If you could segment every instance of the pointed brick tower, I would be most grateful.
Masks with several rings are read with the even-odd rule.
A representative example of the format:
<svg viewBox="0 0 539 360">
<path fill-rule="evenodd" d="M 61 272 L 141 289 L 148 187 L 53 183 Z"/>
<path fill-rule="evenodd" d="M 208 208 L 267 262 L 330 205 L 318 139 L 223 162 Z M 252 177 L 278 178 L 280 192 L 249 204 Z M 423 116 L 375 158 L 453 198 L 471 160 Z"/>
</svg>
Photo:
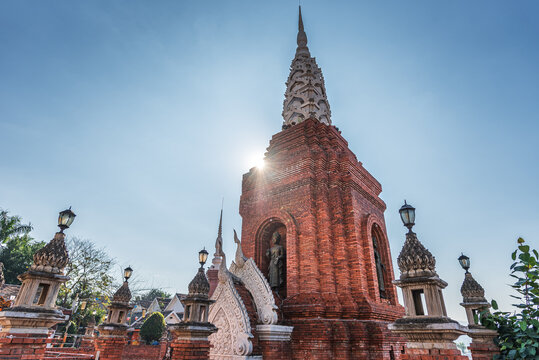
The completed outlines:
<svg viewBox="0 0 539 360">
<path fill-rule="evenodd" d="M 287 83 L 283 113 L 283 130 L 272 137 L 265 158 L 266 166 L 262 169 L 252 168 L 243 178 L 240 214 L 243 218 L 241 243 L 246 256 L 253 258 L 262 272 L 268 277 L 270 259 L 268 254 L 273 234 L 278 231 L 286 254 L 283 269 L 285 281 L 274 291 L 282 312 L 282 323 L 294 326 L 292 337 L 292 353 L 288 358 L 303 359 L 398 359 L 402 342 L 387 330 L 387 324 L 404 315 L 403 308 L 398 304 L 390 252 L 384 218 L 385 204 L 379 197 L 381 185 L 358 161 L 338 129 L 331 124 L 331 116 L 322 73 L 308 49 L 300 8 L 298 39 L 298 46 Z"/>
</svg>

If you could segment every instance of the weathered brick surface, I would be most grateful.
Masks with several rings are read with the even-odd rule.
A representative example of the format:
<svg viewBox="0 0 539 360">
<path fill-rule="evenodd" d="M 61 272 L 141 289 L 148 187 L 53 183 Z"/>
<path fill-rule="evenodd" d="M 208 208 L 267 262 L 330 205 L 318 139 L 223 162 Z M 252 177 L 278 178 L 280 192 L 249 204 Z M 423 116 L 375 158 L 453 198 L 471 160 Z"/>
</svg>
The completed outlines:
<svg viewBox="0 0 539 360">
<path fill-rule="evenodd" d="M 46 345 L 52 341 L 46 335 L 30 334 L 13 334 L 2 332 L 0 335 L 0 359 L 5 360 L 32 360 L 43 359 L 44 357 Z"/>
<path fill-rule="evenodd" d="M 181 340 L 177 339 L 171 342 L 172 352 L 172 360 L 205 360 L 209 359 L 210 343 L 208 340 Z"/>
<path fill-rule="evenodd" d="M 211 298 L 218 284 L 218 269 L 210 269 L 212 268 L 208 269 L 206 273 L 208 280 L 210 284 L 210 288 L 208 296 Z"/>
<path fill-rule="evenodd" d="M 47 348 L 45 351 L 44 360 L 60 359 L 61 360 L 73 360 L 77 359 L 82 360 L 90 360 L 95 358 L 95 348 L 86 348 L 82 347 L 76 348 L 64 348 L 54 347 L 52 348 Z"/>
<path fill-rule="evenodd" d="M 167 343 L 165 342 L 158 345 L 127 345 L 124 350 L 122 360 L 160 360 L 165 356 Z"/>
<path fill-rule="evenodd" d="M 246 256 L 253 257 L 263 273 L 267 274 L 268 260 L 265 255 L 271 235 L 275 230 L 282 234 L 282 244 L 286 249 L 286 285 L 277 291 L 282 300 L 281 308 L 284 322 L 294 326 L 290 359 L 368 358 L 371 353 L 379 353 L 380 359 L 388 358 L 391 347 L 397 348 L 403 342 L 388 332 L 387 324 L 402 316 L 403 308 L 398 304 L 391 259 L 384 218 L 385 203 L 379 198 L 382 186 L 362 167 L 337 128 L 310 119 L 272 136 L 266 155 L 266 165 L 263 170 L 253 169 L 244 175 L 240 207 L 242 219 L 242 248 Z M 378 249 L 385 267 L 386 298 L 382 299 L 379 293 L 372 240 L 373 231 L 378 238 Z M 367 328 L 376 329 L 376 336 L 369 334 Z"/>
<path fill-rule="evenodd" d="M 263 341 L 259 341 L 262 356 L 264 360 L 286 360 L 291 359 L 289 355 L 291 350 L 290 342 L 277 341 Z"/>
<path fill-rule="evenodd" d="M 127 340 L 126 336 L 99 336 L 96 340 L 96 351 L 99 351 L 100 355 L 100 360 L 118 360 L 122 359 Z"/>
<path fill-rule="evenodd" d="M 121 344 L 117 342 L 103 341 L 105 339 L 101 339 L 101 343 L 98 349 L 100 352 L 100 359 L 131 360 L 161 360 L 165 355 L 168 343 L 165 341 L 158 345 L 125 345 L 120 358 L 120 353 L 117 348 L 112 352 L 108 345 L 117 344 Z M 64 360 L 79 359 L 91 359 L 95 357 L 96 351 L 95 347 L 82 344 L 79 348 L 65 348 L 55 347 L 46 349 L 45 355 L 45 359 L 60 359 Z M 107 343 L 104 347 L 102 343 Z"/>
<path fill-rule="evenodd" d="M 468 360 L 468 356 L 461 355 L 460 351 L 456 349 L 417 349 L 406 349 L 404 354 L 401 355 L 403 360 Z"/>
<path fill-rule="evenodd" d="M 471 350 L 473 360 L 492 360 L 495 354 L 499 354 L 499 348 L 493 343 L 478 343 L 472 341 L 469 347 L 470 352 Z"/>
</svg>

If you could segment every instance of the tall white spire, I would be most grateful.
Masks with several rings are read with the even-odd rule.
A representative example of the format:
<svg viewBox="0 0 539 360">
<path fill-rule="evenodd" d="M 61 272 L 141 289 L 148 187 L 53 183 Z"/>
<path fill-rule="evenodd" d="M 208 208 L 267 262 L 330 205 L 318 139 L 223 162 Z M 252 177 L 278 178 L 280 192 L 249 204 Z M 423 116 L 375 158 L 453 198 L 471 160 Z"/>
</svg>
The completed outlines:
<svg viewBox="0 0 539 360">
<path fill-rule="evenodd" d="M 315 58 L 311 57 L 307 44 L 307 36 L 305 32 L 300 5 L 299 10 L 297 45 L 296 53 L 291 65 L 290 74 L 286 83 L 287 87 L 285 94 L 285 99 L 283 105 L 283 111 L 282 115 L 284 119 L 283 128 L 287 128 L 297 124 L 311 117 L 327 125 L 331 125 L 331 113 L 326 94 L 324 79 L 321 71 L 316 62 Z"/>
</svg>

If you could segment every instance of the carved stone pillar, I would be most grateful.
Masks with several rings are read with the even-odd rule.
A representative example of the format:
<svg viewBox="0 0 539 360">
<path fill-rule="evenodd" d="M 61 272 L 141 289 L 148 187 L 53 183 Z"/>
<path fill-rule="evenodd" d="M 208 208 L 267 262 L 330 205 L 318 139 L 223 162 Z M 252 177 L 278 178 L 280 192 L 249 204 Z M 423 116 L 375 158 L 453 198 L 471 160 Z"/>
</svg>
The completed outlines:
<svg viewBox="0 0 539 360">
<path fill-rule="evenodd" d="M 400 279 L 393 282 L 402 289 L 405 306 L 405 316 L 389 325 L 390 330 L 408 339 L 406 352 L 402 355 L 403 359 L 417 360 L 426 358 L 433 359 L 464 360 L 468 358 L 462 355 L 453 342 L 460 336 L 466 334 L 466 330 L 457 322 L 448 317 L 445 308 L 442 291 L 448 284 L 439 278 L 435 270 L 435 258 L 419 241 L 415 233 L 410 230 L 406 236 L 406 241 L 398 258 L 398 263 L 401 273 Z"/>
<path fill-rule="evenodd" d="M 172 349 L 171 356 L 171 360 L 205 360 L 209 359 L 210 343 L 207 337 L 217 330 L 212 324 L 208 323 L 204 324 L 188 323 L 178 323 L 170 326 L 170 331 L 172 335 L 173 339 L 170 345 Z"/>
<path fill-rule="evenodd" d="M 172 351 L 171 358 L 174 360 L 204 360 L 209 359 L 210 346 L 210 342 L 208 338 L 211 334 L 217 331 L 217 328 L 212 324 L 208 322 L 209 306 L 215 301 L 208 299 L 208 294 L 210 289 L 210 285 L 204 272 L 203 265 L 199 270 L 191 282 L 188 286 L 189 294 L 181 301 L 184 306 L 184 315 L 183 322 L 169 326 L 169 330 L 172 335 L 171 347 Z"/>
<path fill-rule="evenodd" d="M 68 260 L 68 255 L 64 240 L 65 236 L 62 232 L 58 232 L 51 241 L 34 255 L 34 263 L 27 272 L 19 276 L 22 285 L 13 307 L 0 312 L 0 354 L 6 358 L 13 359 L 41 359 L 44 355 L 46 345 L 50 340 L 51 327 L 65 320 L 63 313 L 57 309 L 55 304 L 60 285 L 69 279 L 63 272 Z"/>
<path fill-rule="evenodd" d="M 292 326 L 274 325 L 257 325 L 256 330 L 258 334 L 263 359 L 281 360 L 289 359 L 291 350 L 291 335 L 294 328 Z"/>
<path fill-rule="evenodd" d="M 99 354 L 99 359 L 104 360 L 116 360 L 121 359 L 127 342 L 127 315 L 132 306 L 128 304 L 131 298 L 131 294 L 127 280 L 123 284 L 117 291 L 113 297 L 111 304 L 108 309 L 108 314 L 104 323 L 98 326 L 100 335 L 96 340 L 96 350 Z"/>
<path fill-rule="evenodd" d="M 469 347 L 474 360 L 481 360 L 492 359 L 495 354 L 499 354 L 499 349 L 495 344 L 493 340 L 497 336 L 497 332 L 486 328 L 480 325 L 476 318 L 479 312 L 489 309 L 490 305 L 484 296 L 485 292 L 481 285 L 473 278 L 472 274 L 467 271 L 465 275 L 464 281 L 461 287 L 461 293 L 463 297 L 463 301 L 461 304 L 465 309 L 468 321 L 468 336 L 472 337 L 472 342 Z"/>
</svg>

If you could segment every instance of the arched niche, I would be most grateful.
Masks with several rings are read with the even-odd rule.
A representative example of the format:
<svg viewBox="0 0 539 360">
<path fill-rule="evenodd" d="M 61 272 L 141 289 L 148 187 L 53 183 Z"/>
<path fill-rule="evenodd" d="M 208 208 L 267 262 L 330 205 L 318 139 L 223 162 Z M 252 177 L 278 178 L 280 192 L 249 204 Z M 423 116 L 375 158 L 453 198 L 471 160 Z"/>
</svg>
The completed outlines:
<svg viewBox="0 0 539 360">
<path fill-rule="evenodd" d="M 376 240 L 377 246 L 376 251 L 383 266 L 383 275 L 385 291 L 383 294 L 378 290 L 378 286 L 376 286 L 376 297 L 387 300 L 392 304 L 395 304 L 396 299 L 395 298 L 394 288 L 392 283 L 393 279 L 393 271 L 391 263 L 389 246 L 387 238 L 383 229 L 377 221 L 371 221 L 370 223 L 369 240 L 371 248 L 374 270 L 373 272 L 375 276 L 374 280 L 376 285 L 378 282 L 378 276 L 376 266 L 374 243 Z"/>
<path fill-rule="evenodd" d="M 283 285 L 277 289 L 280 297 L 285 299 L 286 295 L 287 275 L 287 265 L 286 256 L 288 256 L 287 237 L 287 228 L 283 221 L 277 218 L 270 218 L 263 222 L 260 226 L 257 232 L 255 246 L 255 259 L 256 264 L 268 281 L 269 279 L 268 275 L 269 265 L 269 258 L 267 255 L 268 250 L 272 247 L 271 241 L 273 233 L 277 231 L 281 237 L 280 245 L 285 249 L 285 257 L 283 267 L 285 280 Z"/>
</svg>

